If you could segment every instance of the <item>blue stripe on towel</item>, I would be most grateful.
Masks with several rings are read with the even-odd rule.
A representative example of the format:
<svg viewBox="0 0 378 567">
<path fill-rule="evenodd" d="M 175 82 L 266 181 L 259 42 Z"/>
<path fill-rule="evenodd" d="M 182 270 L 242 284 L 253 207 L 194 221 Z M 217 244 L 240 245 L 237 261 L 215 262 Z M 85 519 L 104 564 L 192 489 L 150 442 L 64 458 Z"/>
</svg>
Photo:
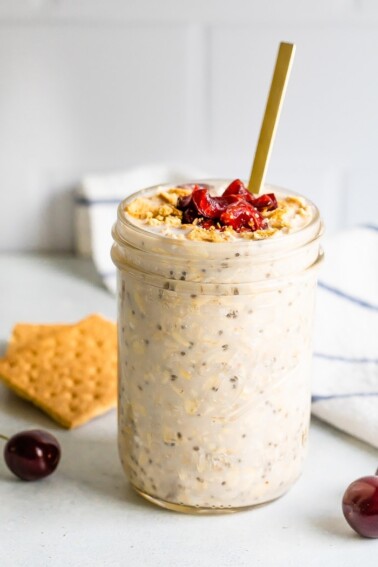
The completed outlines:
<svg viewBox="0 0 378 567">
<path fill-rule="evenodd" d="M 334 355 L 323 353 L 315 352 L 314 355 L 315 357 L 331 361 L 350 363 L 359 364 L 378 364 L 378 359 L 362 357 L 357 358 L 353 357 L 347 357 L 339 355 Z"/>
<path fill-rule="evenodd" d="M 123 199 L 115 198 L 106 198 L 90 199 L 86 197 L 78 196 L 77 195 L 74 199 L 75 204 L 86 206 L 101 205 L 118 205 L 121 201 Z"/>
<path fill-rule="evenodd" d="M 378 226 L 367 224 L 366 225 L 362 225 L 362 228 L 364 228 L 375 231 L 378 231 Z"/>
<path fill-rule="evenodd" d="M 340 297 L 356 304 L 360 306 L 371 310 L 378 311 L 378 306 L 375 305 L 356 297 L 350 295 L 346 293 L 323 282 L 319 281 L 319 287 L 336 295 Z"/>
<path fill-rule="evenodd" d="M 336 399 L 340 399 L 356 397 L 376 397 L 378 396 L 378 392 L 355 392 L 353 393 L 342 394 L 322 395 L 313 395 L 312 398 L 312 403 L 314 403 L 322 401 L 327 401 Z"/>
</svg>

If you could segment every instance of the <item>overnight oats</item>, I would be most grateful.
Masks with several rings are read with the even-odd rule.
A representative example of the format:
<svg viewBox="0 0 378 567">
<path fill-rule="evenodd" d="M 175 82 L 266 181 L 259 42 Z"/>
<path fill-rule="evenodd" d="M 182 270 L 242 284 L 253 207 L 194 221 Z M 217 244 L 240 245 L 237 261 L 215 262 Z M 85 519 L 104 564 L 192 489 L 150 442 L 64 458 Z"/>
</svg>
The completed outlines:
<svg viewBox="0 0 378 567">
<path fill-rule="evenodd" d="M 179 187 L 159 186 L 139 192 L 121 203 L 113 233 L 112 258 L 118 269 L 119 357 L 119 451 L 123 466 L 133 487 L 146 498 L 164 507 L 181 511 L 211 512 L 240 509 L 275 499 L 284 493 L 300 475 L 307 445 L 310 409 L 311 344 L 317 268 L 322 256 L 319 241 L 322 229 L 318 211 L 310 201 L 277 188 L 266 186 L 265 192 L 256 197 L 249 193 L 240 180 L 232 181 L 212 181 Z"/>
</svg>

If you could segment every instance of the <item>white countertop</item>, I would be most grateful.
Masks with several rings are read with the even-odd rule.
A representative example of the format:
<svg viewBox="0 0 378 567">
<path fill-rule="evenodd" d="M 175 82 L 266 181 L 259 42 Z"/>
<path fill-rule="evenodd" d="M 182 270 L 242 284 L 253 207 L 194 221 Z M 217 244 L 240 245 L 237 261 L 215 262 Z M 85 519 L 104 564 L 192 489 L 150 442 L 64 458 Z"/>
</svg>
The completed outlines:
<svg viewBox="0 0 378 567">
<path fill-rule="evenodd" d="M 378 541 L 361 539 L 347 525 L 341 513 L 341 497 L 346 486 L 357 477 L 373 473 L 378 465 L 378 451 L 315 420 L 312 424 L 309 455 L 302 478 L 288 494 L 274 503 L 237 514 L 217 516 L 188 516 L 162 510 L 146 503 L 130 490 L 118 460 L 116 445 L 116 415 L 114 411 L 74 431 L 64 431 L 32 405 L 19 399 L 0 384 L 0 433 L 9 435 L 26 428 L 45 428 L 57 435 L 62 447 L 62 460 L 55 474 L 41 482 L 25 483 L 12 476 L 0 457 L 0 567 L 111 567 L 115 566 L 140 567 L 253 567 L 257 565 L 292 567 L 377 565 Z M 94 311 L 115 318 L 115 300 L 102 287 L 89 261 L 63 256 L 1 255 L 0 260 L 0 347 L 4 347 L 13 324 L 20 321 L 35 322 L 75 321 Z"/>
</svg>

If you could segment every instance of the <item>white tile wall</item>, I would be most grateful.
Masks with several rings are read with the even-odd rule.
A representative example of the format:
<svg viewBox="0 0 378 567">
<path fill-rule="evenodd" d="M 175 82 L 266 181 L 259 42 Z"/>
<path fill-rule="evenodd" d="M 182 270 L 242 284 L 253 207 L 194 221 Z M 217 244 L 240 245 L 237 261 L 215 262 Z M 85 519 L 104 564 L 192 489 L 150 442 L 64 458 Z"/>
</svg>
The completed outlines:
<svg viewBox="0 0 378 567">
<path fill-rule="evenodd" d="M 247 0 L 193 0 L 189 1 L 163 0 L 0 0 L 0 250 L 67 249 L 73 247 L 71 190 L 82 175 L 91 172 L 121 170 L 132 165 L 150 162 L 191 164 L 217 175 L 248 176 L 279 41 L 283 39 L 297 42 L 297 53 L 267 179 L 307 194 L 321 205 L 329 232 L 358 223 L 378 223 L 377 159 L 378 149 L 378 3 L 373 0 L 272 0 L 268 2 L 251 2 Z"/>
</svg>

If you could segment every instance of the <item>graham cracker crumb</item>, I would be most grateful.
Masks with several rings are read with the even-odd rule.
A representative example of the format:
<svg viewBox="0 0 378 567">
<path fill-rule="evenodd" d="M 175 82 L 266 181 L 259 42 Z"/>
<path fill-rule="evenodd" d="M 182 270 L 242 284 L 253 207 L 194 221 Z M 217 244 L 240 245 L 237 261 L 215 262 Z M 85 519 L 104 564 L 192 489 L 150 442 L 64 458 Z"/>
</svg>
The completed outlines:
<svg viewBox="0 0 378 567">
<path fill-rule="evenodd" d="M 143 220 L 147 218 L 154 217 L 159 209 L 159 204 L 152 200 L 142 197 L 137 198 L 128 205 L 125 210 L 132 216 Z"/>
<path fill-rule="evenodd" d="M 162 191 L 157 195 L 167 202 L 175 207 L 177 205 L 177 201 L 179 197 L 184 197 L 190 194 L 192 190 L 188 189 L 176 187 L 172 187 L 174 188 L 171 188 L 167 191 Z"/>
<path fill-rule="evenodd" d="M 229 231 L 222 232 L 218 230 L 214 227 L 210 227 L 209 229 L 205 229 L 201 227 L 195 227 L 188 233 L 187 237 L 189 240 L 193 240 L 211 242 L 224 242 L 230 240 L 230 236 Z"/>
</svg>

